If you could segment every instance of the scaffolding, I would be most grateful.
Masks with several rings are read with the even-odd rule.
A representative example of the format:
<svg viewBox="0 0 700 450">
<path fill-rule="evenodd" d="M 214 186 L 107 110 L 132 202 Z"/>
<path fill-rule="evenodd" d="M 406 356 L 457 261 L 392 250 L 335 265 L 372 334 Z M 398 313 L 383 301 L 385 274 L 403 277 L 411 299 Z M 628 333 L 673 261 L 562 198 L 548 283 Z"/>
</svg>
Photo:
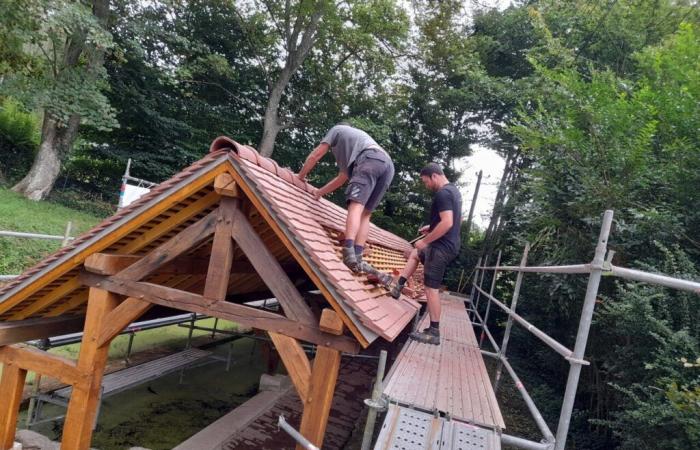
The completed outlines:
<svg viewBox="0 0 700 450">
<path fill-rule="evenodd" d="M 542 440 L 538 442 L 506 434 L 501 434 L 501 443 L 519 448 L 537 450 L 564 450 L 582 366 L 589 364 L 584 357 L 600 282 L 603 276 L 610 276 L 692 292 L 700 295 L 700 282 L 680 279 L 668 276 L 615 266 L 612 262 L 614 251 L 607 249 L 614 211 L 608 210 L 604 214 L 597 244 L 592 262 L 585 264 L 554 266 L 526 266 L 530 246 L 526 243 L 519 266 L 500 266 L 501 252 L 497 254 L 495 266 L 488 266 L 489 255 L 478 261 L 471 288 L 470 312 L 473 324 L 481 329 L 480 348 L 486 337 L 495 351 L 481 350 L 482 355 L 496 359 L 497 364 L 493 389 L 498 390 L 504 367 L 520 393 L 542 436 Z M 569 349 L 516 313 L 520 291 L 525 273 L 582 274 L 588 274 L 588 282 L 580 318 L 574 349 Z M 527 390 L 506 357 L 508 343 L 514 321 L 567 360 L 570 366 L 556 433 L 552 432 Z M 499 272 L 513 272 L 517 273 L 510 306 L 496 298 L 494 294 Z M 499 346 L 487 325 L 492 303 L 508 316 L 503 338 Z M 492 273 L 489 291 L 483 289 L 486 272 Z M 479 304 L 483 297 L 486 304 L 483 318 L 480 313 Z"/>
</svg>

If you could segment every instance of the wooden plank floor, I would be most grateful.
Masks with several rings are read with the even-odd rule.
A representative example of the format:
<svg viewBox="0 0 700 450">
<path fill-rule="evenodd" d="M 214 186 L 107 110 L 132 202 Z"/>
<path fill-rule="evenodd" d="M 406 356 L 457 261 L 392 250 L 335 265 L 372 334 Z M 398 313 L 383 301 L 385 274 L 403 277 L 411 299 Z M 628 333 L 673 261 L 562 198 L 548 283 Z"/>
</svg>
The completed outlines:
<svg viewBox="0 0 700 450">
<path fill-rule="evenodd" d="M 457 297 L 443 296 L 442 301 L 441 328 L 441 342 L 439 346 L 424 344 L 409 340 L 400 353 L 385 382 L 384 394 L 394 402 L 428 412 L 437 411 L 448 414 L 452 418 L 487 427 L 504 429 L 505 425 L 470 321 L 462 299 Z M 427 326 L 427 317 L 419 328 Z"/>
</svg>

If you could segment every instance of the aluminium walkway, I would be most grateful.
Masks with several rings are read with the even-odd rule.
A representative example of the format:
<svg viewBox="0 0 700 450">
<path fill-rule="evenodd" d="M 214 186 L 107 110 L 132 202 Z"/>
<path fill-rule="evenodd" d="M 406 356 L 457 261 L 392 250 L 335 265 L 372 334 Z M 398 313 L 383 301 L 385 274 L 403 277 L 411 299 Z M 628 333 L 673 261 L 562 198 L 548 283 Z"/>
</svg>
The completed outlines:
<svg viewBox="0 0 700 450">
<path fill-rule="evenodd" d="M 375 449 L 500 449 L 499 435 L 505 425 L 464 303 L 466 299 L 449 295 L 442 295 L 441 344 L 437 346 L 419 343 L 411 340 L 407 341 L 385 380 L 383 393 L 392 405 L 385 419 Z M 423 329 L 428 323 L 427 316 L 418 328 Z"/>
</svg>

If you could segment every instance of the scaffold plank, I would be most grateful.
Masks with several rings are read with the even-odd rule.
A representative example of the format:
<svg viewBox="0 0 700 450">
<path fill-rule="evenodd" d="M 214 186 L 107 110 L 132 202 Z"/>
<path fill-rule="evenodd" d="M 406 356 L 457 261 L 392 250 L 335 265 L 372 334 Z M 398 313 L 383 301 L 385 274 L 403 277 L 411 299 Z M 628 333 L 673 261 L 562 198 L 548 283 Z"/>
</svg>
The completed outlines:
<svg viewBox="0 0 700 450">
<path fill-rule="evenodd" d="M 441 342 L 439 346 L 424 344 L 409 340 L 397 358 L 385 383 L 384 393 L 391 401 L 426 412 L 438 412 L 458 420 L 499 430 L 505 429 L 505 425 L 470 321 L 462 299 L 444 295 L 441 300 L 442 305 L 441 330 Z M 428 324 L 426 317 L 419 328 Z"/>
<path fill-rule="evenodd" d="M 426 413 L 392 404 L 389 408 L 375 446 L 373 450 L 500 450 L 500 440 L 496 431 L 453 420 L 449 420 Z"/>
</svg>

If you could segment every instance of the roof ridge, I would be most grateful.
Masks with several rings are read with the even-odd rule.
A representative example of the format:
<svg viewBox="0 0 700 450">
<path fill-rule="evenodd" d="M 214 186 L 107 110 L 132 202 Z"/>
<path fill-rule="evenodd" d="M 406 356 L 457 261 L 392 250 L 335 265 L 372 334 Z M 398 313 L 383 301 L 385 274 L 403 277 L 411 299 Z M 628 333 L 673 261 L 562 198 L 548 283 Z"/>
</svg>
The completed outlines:
<svg viewBox="0 0 700 450">
<path fill-rule="evenodd" d="M 241 144 L 234 140 L 226 136 L 219 136 L 212 142 L 209 152 L 227 151 L 232 152 L 238 157 L 252 163 L 261 168 L 275 175 L 280 179 L 303 190 L 308 193 L 313 194 L 316 188 L 307 182 L 302 180 L 289 168 L 279 166 L 277 162 L 273 159 L 262 156 L 256 149 L 251 146 Z"/>
</svg>

